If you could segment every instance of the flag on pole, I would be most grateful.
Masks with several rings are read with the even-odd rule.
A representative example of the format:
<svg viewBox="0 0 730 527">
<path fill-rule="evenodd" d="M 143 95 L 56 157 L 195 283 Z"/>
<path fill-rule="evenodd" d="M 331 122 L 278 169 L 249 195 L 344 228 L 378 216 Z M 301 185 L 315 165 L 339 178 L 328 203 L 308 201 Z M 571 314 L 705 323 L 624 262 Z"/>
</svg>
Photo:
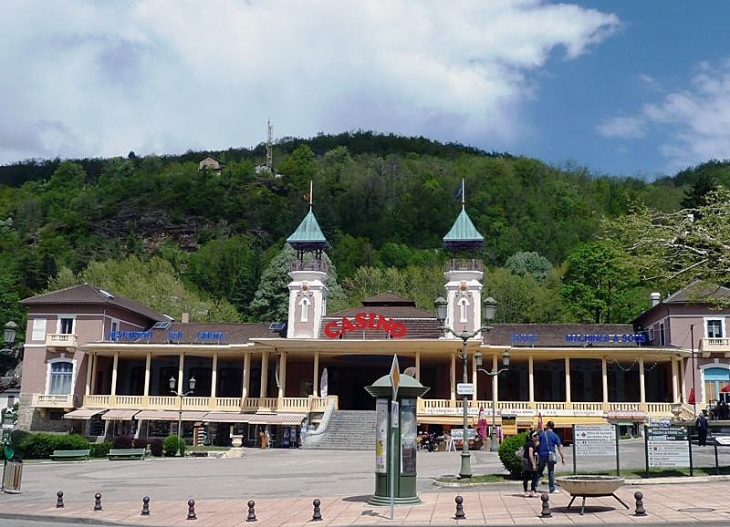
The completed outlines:
<svg viewBox="0 0 730 527">
<path fill-rule="evenodd" d="M 539 412 L 538 415 L 537 429 L 538 431 L 542 431 L 543 429 L 543 420 L 541 412 Z"/>
</svg>

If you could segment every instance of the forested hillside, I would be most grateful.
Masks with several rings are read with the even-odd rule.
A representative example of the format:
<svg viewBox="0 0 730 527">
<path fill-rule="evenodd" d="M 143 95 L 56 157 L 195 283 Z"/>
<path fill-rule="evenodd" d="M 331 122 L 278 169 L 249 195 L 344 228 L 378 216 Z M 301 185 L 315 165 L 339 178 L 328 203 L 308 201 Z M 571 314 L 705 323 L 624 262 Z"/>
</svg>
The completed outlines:
<svg viewBox="0 0 730 527">
<path fill-rule="evenodd" d="M 486 242 L 480 255 L 487 267 L 485 287 L 498 300 L 498 319 L 511 322 L 587 321 L 625 322 L 644 304 L 647 285 L 614 268 L 610 290 L 623 293 L 606 301 L 613 306 L 597 310 L 578 305 L 575 287 L 594 288 L 595 268 L 584 266 L 616 249 L 596 241 L 602 218 L 618 218 L 637 202 L 664 211 L 674 211 L 706 192 L 705 187 L 730 182 L 730 163 L 714 161 L 655 182 L 595 175 L 580 167 L 551 167 L 537 160 L 415 138 L 359 133 L 281 140 L 274 148 L 274 173 L 260 167 L 265 161 L 265 144 L 251 150 L 235 149 L 219 152 L 189 152 L 181 156 L 155 156 L 69 161 L 30 161 L 0 168 L 0 320 L 20 319 L 16 299 L 85 280 L 146 303 L 177 318 L 186 310 L 193 320 L 274 320 L 282 317 L 276 299 L 286 295 L 286 255 L 281 253 L 284 239 L 292 233 L 307 212 L 309 184 L 313 180 L 314 213 L 333 248 L 327 252 L 334 265 L 330 310 L 356 304 L 365 296 L 389 289 L 410 297 L 427 310 L 442 288 L 445 256 L 440 244 L 462 207 L 456 194 L 464 178 L 467 211 Z M 221 174 L 198 170 L 198 161 L 211 154 L 225 164 Z"/>
</svg>

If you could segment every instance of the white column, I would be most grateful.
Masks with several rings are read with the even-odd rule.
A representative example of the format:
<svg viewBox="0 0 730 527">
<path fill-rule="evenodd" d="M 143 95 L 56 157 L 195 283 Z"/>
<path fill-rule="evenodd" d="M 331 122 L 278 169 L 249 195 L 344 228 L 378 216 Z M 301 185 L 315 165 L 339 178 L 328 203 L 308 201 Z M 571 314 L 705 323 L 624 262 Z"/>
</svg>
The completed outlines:
<svg viewBox="0 0 730 527">
<path fill-rule="evenodd" d="M 673 358 L 671 359 L 672 379 L 672 402 L 678 402 L 679 398 L 678 397 L 678 372 L 677 361 Z M 695 394 L 695 398 L 697 398 L 697 394 Z"/>
<path fill-rule="evenodd" d="M 317 350 L 314 354 L 314 361 L 313 384 L 313 397 L 319 397 L 319 353 Z"/>
<path fill-rule="evenodd" d="M 643 357 L 639 357 L 639 371 L 640 393 L 640 403 L 646 403 L 645 382 L 645 375 L 644 362 Z"/>
<path fill-rule="evenodd" d="M 211 390 L 210 397 L 215 399 L 217 391 L 217 374 L 218 354 L 214 352 L 212 361 L 211 382 Z"/>
<path fill-rule="evenodd" d="M 420 383 L 420 361 L 421 355 L 420 351 L 416 351 L 415 356 L 415 361 L 416 377 L 415 377 Z"/>
<path fill-rule="evenodd" d="M 263 399 L 267 396 L 268 373 L 268 352 L 264 351 L 263 350 L 261 360 L 261 374 L 260 393 L 259 397 Z"/>
<path fill-rule="evenodd" d="M 85 389 L 85 395 L 90 395 L 93 364 L 93 355 L 87 353 L 85 354 L 87 366 L 86 384 Z"/>
<path fill-rule="evenodd" d="M 608 403 L 608 389 L 607 366 L 607 362 L 605 356 L 601 358 L 602 362 L 601 364 L 602 370 L 602 389 L 603 393 L 602 398 L 604 405 Z"/>
<path fill-rule="evenodd" d="M 184 379 L 184 362 L 185 356 L 183 352 L 179 356 L 179 362 L 178 379 L 176 387 L 177 391 L 183 394 L 185 390 Z"/>
<path fill-rule="evenodd" d="M 91 394 L 98 395 L 96 392 L 96 385 L 95 387 L 97 377 L 98 363 L 99 357 L 95 352 L 92 356 L 93 360 L 92 367 L 92 377 L 90 389 L 91 389 Z"/>
<path fill-rule="evenodd" d="M 476 402 L 478 399 L 478 373 L 475 354 L 471 356 L 472 367 L 472 382 L 474 386 L 474 392 L 472 396 L 472 400 Z"/>
<path fill-rule="evenodd" d="M 148 351 L 146 355 L 145 370 L 144 393 L 143 392 L 144 397 L 149 396 L 150 374 L 151 366 L 151 353 Z"/>
<path fill-rule="evenodd" d="M 565 386 L 566 402 L 570 403 L 572 401 L 571 396 L 571 389 L 570 366 L 570 361 L 569 356 L 565 356 Z"/>
<path fill-rule="evenodd" d="M 535 400 L 534 379 L 534 359 L 532 355 L 528 355 L 528 365 L 529 387 L 529 402 L 533 404 Z"/>
<path fill-rule="evenodd" d="M 285 351 L 280 352 L 279 365 L 279 377 L 278 398 L 282 400 L 285 396 L 286 378 L 287 356 Z"/>
<path fill-rule="evenodd" d="M 456 393 L 456 355 L 452 353 L 451 357 L 450 370 L 450 382 L 451 388 L 450 399 L 455 407 Z"/>
<path fill-rule="evenodd" d="M 116 389 L 118 370 L 118 366 L 119 352 L 114 352 L 113 365 L 111 384 L 111 395 L 116 396 Z"/>
<path fill-rule="evenodd" d="M 251 353 L 247 350 L 244 355 L 243 368 L 243 377 L 242 398 L 242 402 L 246 400 L 249 396 L 250 384 L 250 375 Z"/>
</svg>

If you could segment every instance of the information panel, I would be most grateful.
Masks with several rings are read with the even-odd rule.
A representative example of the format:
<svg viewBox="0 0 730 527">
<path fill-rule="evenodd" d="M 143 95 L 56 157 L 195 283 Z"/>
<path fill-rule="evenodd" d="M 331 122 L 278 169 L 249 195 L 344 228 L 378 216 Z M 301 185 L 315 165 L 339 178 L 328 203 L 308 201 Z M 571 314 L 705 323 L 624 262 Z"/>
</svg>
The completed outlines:
<svg viewBox="0 0 730 527">
<path fill-rule="evenodd" d="M 576 424 L 574 427 L 574 450 L 576 456 L 616 456 L 616 430 L 615 426 L 609 424 L 603 425 L 582 425 Z"/>
<path fill-rule="evenodd" d="M 647 429 L 647 441 L 648 463 L 649 467 L 689 467 L 690 463 L 690 457 L 687 430 L 683 427 L 672 426 L 666 427 L 649 426 Z"/>
<path fill-rule="evenodd" d="M 387 458 L 386 453 L 388 433 L 388 429 L 389 401 L 384 398 L 378 398 L 376 405 L 376 445 L 375 449 L 376 457 L 376 473 L 386 474 L 387 470 Z"/>
</svg>

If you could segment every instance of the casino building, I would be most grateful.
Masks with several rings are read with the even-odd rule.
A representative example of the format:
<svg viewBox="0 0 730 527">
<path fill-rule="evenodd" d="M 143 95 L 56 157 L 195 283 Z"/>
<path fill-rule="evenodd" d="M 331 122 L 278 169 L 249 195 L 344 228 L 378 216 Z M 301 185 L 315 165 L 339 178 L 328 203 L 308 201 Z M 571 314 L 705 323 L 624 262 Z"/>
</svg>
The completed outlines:
<svg viewBox="0 0 730 527">
<path fill-rule="evenodd" d="M 374 410 L 375 402 L 364 388 L 388 372 L 395 353 L 402 369 L 431 389 L 417 403 L 417 424 L 442 430 L 461 426 L 465 399 L 472 425 L 481 413 L 506 436 L 544 419 L 551 419 L 569 440 L 572 423 L 619 422 L 629 429 L 647 421 L 691 416 L 730 385 L 730 341 L 725 330 L 729 310 L 715 311 L 705 303 L 693 301 L 698 283 L 663 300 L 655 293 L 647 310 L 627 325 L 496 324 L 483 331 L 483 263 L 473 258 L 448 260 L 444 273 L 445 333 L 435 311 L 418 309 L 413 301 L 388 292 L 363 301 L 361 306 L 336 313 L 327 312 L 327 266 L 321 254 L 329 247 L 311 209 L 287 242 L 299 253 L 290 267 L 288 322 L 265 324 L 199 324 L 173 320 L 145 306 L 87 284 L 35 296 L 21 302 L 28 309 L 19 426 L 27 430 L 72 430 L 99 437 L 123 434 L 160 438 L 176 432 L 180 422 L 182 435 L 196 443 L 256 445 L 258 430 L 269 429 L 274 446 L 291 446 L 301 441 L 301 431 L 324 427 L 332 414 L 342 410 Z M 443 242 L 448 252 L 462 255 L 481 246 L 483 240 L 463 208 Z M 491 377 L 483 372 L 501 369 L 505 351 L 511 358 L 508 371 Z M 465 369 L 471 393 L 466 397 L 456 392 Z M 730 291 L 716 287 L 712 294 L 727 295 Z"/>
</svg>

